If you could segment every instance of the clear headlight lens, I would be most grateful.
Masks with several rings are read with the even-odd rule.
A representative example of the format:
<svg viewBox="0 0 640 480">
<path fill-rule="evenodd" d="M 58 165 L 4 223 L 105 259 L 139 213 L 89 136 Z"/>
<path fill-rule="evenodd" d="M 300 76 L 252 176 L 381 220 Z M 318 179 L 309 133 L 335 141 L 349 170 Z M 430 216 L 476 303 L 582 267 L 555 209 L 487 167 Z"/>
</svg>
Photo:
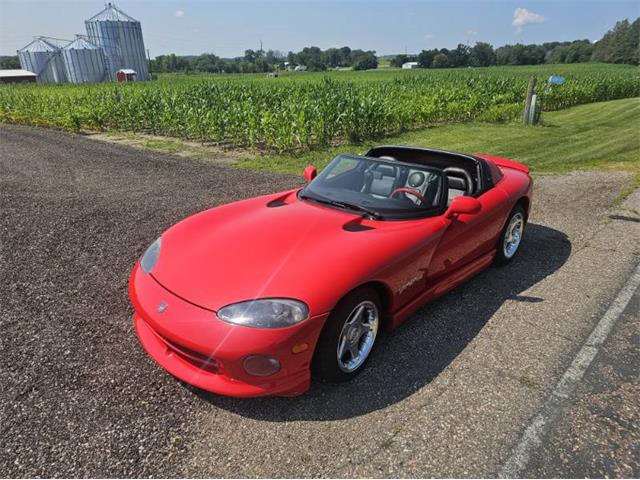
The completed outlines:
<svg viewBox="0 0 640 480">
<path fill-rule="evenodd" d="M 309 313 L 308 308 L 304 303 L 295 300 L 287 299 L 261 299 L 233 304 L 220 309 L 217 313 L 218 318 L 226 322 L 234 324 L 257 328 L 278 328 L 287 327 L 298 323 L 306 319 Z"/>
<path fill-rule="evenodd" d="M 145 252 L 141 258 L 140 262 L 141 268 L 145 274 L 151 272 L 157 262 L 160 254 L 161 244 L 161 238 L 159 238 L 151 244 Z"/>
</svg>

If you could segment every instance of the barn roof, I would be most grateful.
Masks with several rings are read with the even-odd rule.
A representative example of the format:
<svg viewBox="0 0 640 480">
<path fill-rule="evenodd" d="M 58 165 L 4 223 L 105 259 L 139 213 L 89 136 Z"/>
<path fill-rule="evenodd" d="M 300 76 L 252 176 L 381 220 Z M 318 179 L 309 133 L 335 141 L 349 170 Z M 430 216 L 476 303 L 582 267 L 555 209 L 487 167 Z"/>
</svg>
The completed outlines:
<svg viewBox="0 0 640 480">
<path fill-rule="evenodd" d="M 34 73 L 30 71 L 21 69 L 8 69 L 6 70 L 0 70 L 0 78 L 23 77 L 27 76 L 31 76 L 35 77 L 38 76 Z"/>
</svg>

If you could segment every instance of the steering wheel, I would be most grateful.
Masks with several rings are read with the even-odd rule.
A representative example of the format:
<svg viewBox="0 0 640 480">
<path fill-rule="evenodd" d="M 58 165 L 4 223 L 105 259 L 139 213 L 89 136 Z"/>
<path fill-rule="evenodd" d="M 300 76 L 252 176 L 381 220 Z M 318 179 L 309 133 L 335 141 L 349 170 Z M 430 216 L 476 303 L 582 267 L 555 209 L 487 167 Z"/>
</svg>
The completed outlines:
<svg viewBox="0 0 640 480">
<path fill-rule="evenodd" d="M 418 198 L 423 205 L 425 203 L 425 199 L 423 195 L 418 191 L 412 188 L 406 187 L 401 187 L 396 189 L 390 194 L 390 198 L 394 197 L 396 194 L 401 193 L 408 193 Z"/>
</svg>

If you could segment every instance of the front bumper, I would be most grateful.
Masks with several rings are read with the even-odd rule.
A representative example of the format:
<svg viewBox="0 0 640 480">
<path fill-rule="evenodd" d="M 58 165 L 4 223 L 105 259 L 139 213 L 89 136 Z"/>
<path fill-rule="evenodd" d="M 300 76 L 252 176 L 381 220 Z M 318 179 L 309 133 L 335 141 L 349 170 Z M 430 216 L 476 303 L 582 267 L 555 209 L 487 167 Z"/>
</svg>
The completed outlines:
<svg viewBox="0 0 640 480">
<path fill-rule="evenodd" d="M 151 276 L 143 273 L 136 264 L 129 283 L 129 294 L 135 310 L 133 318 L 137 335 L 140 342 L 149 355 L 167 371 L 184 382 L 205 390 L 223 395 L 241 397 L 253 397 L 273 395 L 288 396 L 299 395 L 308 389 L 310 384 L 310 366 L 318 337 L 328 314 L 311 317 L 295 326 L 278 329 L 258 329 L 234 325 L 219 320 L 213 312 L 194 305 L 174 295 L 163 287 Z M 279 360 L 282 369 L 268 377 L 258 377 L 247 374 L 242 365 L 245 356 L 256 355 L 271 355 Z M 291 347 L 304 342 L 310 347 L 303 352 L 294 354 Z M 166 310 L 159 312 L 157 306 L 162 303 L 167 304 Z"/>
</svg>

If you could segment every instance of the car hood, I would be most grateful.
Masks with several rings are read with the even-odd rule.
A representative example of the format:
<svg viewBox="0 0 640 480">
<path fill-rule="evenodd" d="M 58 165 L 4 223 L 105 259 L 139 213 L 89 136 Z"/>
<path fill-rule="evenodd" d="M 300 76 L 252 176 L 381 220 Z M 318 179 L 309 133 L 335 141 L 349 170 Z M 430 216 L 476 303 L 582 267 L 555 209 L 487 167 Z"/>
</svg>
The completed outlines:
<svg viewBox="0 0 640 480">
<path fill-rule="evenodd" d="M 368 221 L 357 215 L 297 199 L 296 192 L 292 191 L 238 202 L 199 213 L 175 225 L 162 235 L 162 251 L 151 275 L 162 285 L 173 293 L 194 304 L 215 311 L 226 305 L 250 299 L 276 297 L 295 298 L 306 302 L 314 314 L 322 313 L 331 307 L 321 293 L 327 293 L 326 298 L 332 298 L 331 289 L 341 298 L 340 289 L 345 288 L 360 278 L 369 278 L 401 251 L 411 247 L 415 235 L 396 235 L 399 230 L 415 230 L 416 223 L 424 230 L 425 222 L 400 222 Z"/>
</svg>

